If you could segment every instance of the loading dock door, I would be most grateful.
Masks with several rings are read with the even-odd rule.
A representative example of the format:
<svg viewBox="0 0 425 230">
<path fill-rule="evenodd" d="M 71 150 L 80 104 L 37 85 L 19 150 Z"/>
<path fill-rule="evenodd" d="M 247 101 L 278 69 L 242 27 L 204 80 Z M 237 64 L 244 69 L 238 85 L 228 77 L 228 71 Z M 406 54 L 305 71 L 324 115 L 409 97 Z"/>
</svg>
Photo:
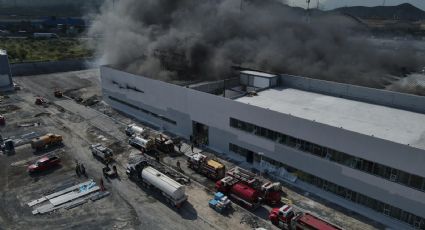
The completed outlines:
<svg viewBox="0 0 425 230">
<path fill-rule="evenodd" d="M 208 145 L 209 143 L 209 128 L 208 126 L 198 122 L 194 121 L 192 123 L 193 132 L 192 130 L 193 136 L 193 141 L 199 145 L 199 144 Z"/>
<path fill-rule="evenodd" d="M 247 151 L 246 158 L 246 160 L 247 162 L 252 164 L 254 159 L 254 152 L 250 151 Z"/>
</svg>

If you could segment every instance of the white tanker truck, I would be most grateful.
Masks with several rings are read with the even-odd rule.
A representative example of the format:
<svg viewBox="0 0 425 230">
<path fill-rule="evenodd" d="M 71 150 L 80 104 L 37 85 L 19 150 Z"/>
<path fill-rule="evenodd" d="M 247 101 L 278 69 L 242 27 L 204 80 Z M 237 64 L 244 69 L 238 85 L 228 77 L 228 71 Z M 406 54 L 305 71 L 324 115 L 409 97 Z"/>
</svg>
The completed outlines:
<svg viewBox="0 0 425 230">
<path fill-rule="evenodd" d="M 136 125 L 137 124 L 130 124 L 126 127 L 125 132 L 127 136 L 139 135 L 142 135 L 144 133 L 145 129 L 141 127 Z"/>
<path fill-rule="evenodd" d="M 160 191 L 161 195 L 165 197 L 167 202 L 173 207 L 180 208 L 185 201 L 186 201 L 188 197 L 185 193 L 185 186 L 172 179 L 154 168 L 150 166 L 147 166 L 144 162 L 140 162 L 136 164 L 128 164 L 126 172 L 130 179 L 141 184 L 143 186 L 150 189 L 155 189 Z"/>
<path fill-rule="evenodd" d="M 143 137 L 137 136 L 133 136 L 129 138 L 128 143 L 132 146 L 141 150 L 145 151 L 149 151 L 155 148 L 155 144 L 153 140 L 149 139 L 144 139 Z"/>
</svg>

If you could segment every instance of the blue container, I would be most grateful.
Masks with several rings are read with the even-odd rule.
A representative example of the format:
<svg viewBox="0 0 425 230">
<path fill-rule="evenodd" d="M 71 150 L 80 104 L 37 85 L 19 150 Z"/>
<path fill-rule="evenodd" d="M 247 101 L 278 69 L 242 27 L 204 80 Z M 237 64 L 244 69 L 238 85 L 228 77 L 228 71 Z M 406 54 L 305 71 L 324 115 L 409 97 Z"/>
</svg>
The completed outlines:
<svg viewBox="0 0 425 230">
<path fill-rule="evenodd" d="M 218 202 L 217 200 L 213 199 L 209 201 L 209 205 L 211 208 L 215 208 Z"/>
<path fill-rule="evenodd" d="M 218 193 L 215 193 L 214 199 L 217 200 L 221 200 L 222 197 L 223 199 L 224 195 L 224 194 L 220 192 L 216 192 Z"/>
</svg>

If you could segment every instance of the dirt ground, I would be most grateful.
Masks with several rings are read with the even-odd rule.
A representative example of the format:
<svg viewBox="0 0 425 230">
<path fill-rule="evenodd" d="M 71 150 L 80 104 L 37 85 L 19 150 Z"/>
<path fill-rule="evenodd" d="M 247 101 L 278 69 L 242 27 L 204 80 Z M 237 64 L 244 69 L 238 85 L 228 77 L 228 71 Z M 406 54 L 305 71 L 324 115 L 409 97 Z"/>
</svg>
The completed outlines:
<svg viewBox="0 0 425 230">
<path fill-rule="evenodd" d="M 221 229 L 245 229 L 252 226 L 239 222 L 247 212 L 237 207 L 223 217 L 208 207 L 208 201 L 212 196 L 211 191 L 205 191 L 203 186 L 195 182 L 187 186 L 186 191 L 190 199 L 179 211 L 167 206 L 164 198 L 152 191 L 143 189 L 126 178 L 125 169 L 129 155 L 139 152 L 127 145 L 127 139 L 122 121 L 131 122 L 130 118 L 120 117 L 121 121 L 112 119 L 84 105 L 84 101 L 96 94 L 100 96 L 98 70 L 83 71 L 14 78 L 15 82 L 21 86 L 21 90 L 2 98 L 0 108 L 5 108 L 6 126 L 0 129 L 2 136 L 15 138 L 33 132 L 40 134 L 53 133 L 62 135 L 64 139 L 64 146 L 50 149 L 36 154 L 28 144 L 17 147 L 14 155 L 0 155 L 0 193 L 2 197 L 0 215 L 0 229 L 48 229 L 53 227 L 63 229 Z M 91 143 L 102 143 L 114 150 L 116 164 L 120 177 L 104 182 L 111 195 L 96 202 L 90 202 L 69 210 L 59 210 L 46 215 L 32 215 L 31 210 L 27 203 L 67 184 L 74 184 L 87 180 L 86 178 L 77 178 L 74 171 L 75 159 L 84 164 L 90 178 L 99 181 L 103 164 L 93 158 L 88 148 Z M 26 171 L 27 165 L 46 153 L 56 153 L 62 160 L 61 166 L 43 174 L 32 177 Z M 44 105 L 34 105 L 36 96 L 43 96 L 49 102 Z M 65 91 L 65 98 L 55 98 L 52 93 L 56 89 Z M 275 228 L 265 221 L 261 221 L 256 225 L 270 229 Z M 101 111 L 104 105 L 96 103 L 93 107 Z M 75 99 L 82 100 L 81 104 L 76 103 Z"/>
<path fill-rule="evenodd" d="M 99 70 L 91 70 L 14 78 L 15 82 L 22 86 L 22 90 L 0 99 L 0 111 L 4 109 L 7 125 L 0 130 L 3 137 L 17 136 L 32 132 L 43 134 L 50 131 L 64 136 L 64 146 L 46 152 L 56 152 L 62 159 L 62 166 L 45 174 L 34 177 L 29 176 L 26 170 L 27 163 L 38 158 L 27 144 L 16 148 L 16 154 L 8 156 L 0 154 L 0 208 L 0 229 L 47 229 L 53 227 L 63 229 L 193 229 L 249 229 L 255 227 L 262 227 L 268 229 L 278 229 L 269 223 L 267 216 L 271 207 L 264 206 L 254 212 L 250 212 L 236 205 L 223 216 L 208 207 L 208 201 L 213 196 L 214 182 L 192 171 L 182 164 L 184 173 L 194 180 L 185 188 L 189 199 L 182 209 L 177 211 L 167 206 L 162 197 L 155 193 L 141 188 L 126 178 L 125 167 L 130 154 L 138 154 L 138 151 L 128 146 L 124 130 L 125 124 L 134 123 L 132 119 L 111 109 L 101 101 L 90 101 L 90 107 L 85 104 L 88 98 L 100 98 L 101 94 L 99 75 Z M 46 192 L 65 184 L 81 182 L 87 179 L 76 177 L 74 172 L 75 160 L 85 164 L 89 177 L 98 181 L 101 176 L 102 164 L 92 157 L 88 147 L 92 143 L 102 143 L 113 149 L 120 178 L 105 182 L 111 195 L 96 202 L 88 203 L 70 210 L 60 210 L 47 215 L 31 215 L 31 209 L 25 203 L 41 197 Z M 365 218 L 358 216 L 311 196 L 305 196 L 303 192 L 286 186 L 284 190 L 297 206 L 308 209 L 313 208 L 311 211 L 347 229 L 375 229 L 384 227 Z M 174 168 L 177 160 L 186 162 L 185 155 L 177 157 L 163 157 L 163 162 Z M 49 103 L 45 106 L 34 105 L 35 96 L 44 96 Z M 55 98 L 52 93 L 56 89 L 61 89 L 65 94 L 64 98 Z M 218 155 L 229 169 L 237 163 Z M 248 217 L 251 223 L 240 223 Z M 26 126 L 29 124 L 39 124 L 36 126 Z M 204 152 L 209 156 L 215 153 Z M 187 153 L 190 148 L 183 147 Z M 82 102 L 77 103 L 75 99 Z"/>
</svg>

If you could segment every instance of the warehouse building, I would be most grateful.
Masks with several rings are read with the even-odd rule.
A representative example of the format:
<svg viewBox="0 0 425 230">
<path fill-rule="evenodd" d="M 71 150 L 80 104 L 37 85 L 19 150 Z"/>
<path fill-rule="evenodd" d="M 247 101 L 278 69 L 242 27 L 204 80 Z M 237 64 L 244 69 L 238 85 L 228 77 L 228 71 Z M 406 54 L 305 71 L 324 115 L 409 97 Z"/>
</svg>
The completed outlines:
<svg viewBox="0 0 425 230">
<path fill-rule="evenodd" d="M 101 77 L 104 100 L 114 108 L 139 119 L 196 142 L 241 162 L 244 166 L 258 169 L 277 179 L 285 181 L 395 229 L 425 229 L 425 97 L 287 75 L 277 75 L 247 70 L 241 71 L 239 77 L 224 81 L 204 82 L 184 82 L 162 81 L 129 73 L 109 66 L 101 66 Z"/>
</svg>

